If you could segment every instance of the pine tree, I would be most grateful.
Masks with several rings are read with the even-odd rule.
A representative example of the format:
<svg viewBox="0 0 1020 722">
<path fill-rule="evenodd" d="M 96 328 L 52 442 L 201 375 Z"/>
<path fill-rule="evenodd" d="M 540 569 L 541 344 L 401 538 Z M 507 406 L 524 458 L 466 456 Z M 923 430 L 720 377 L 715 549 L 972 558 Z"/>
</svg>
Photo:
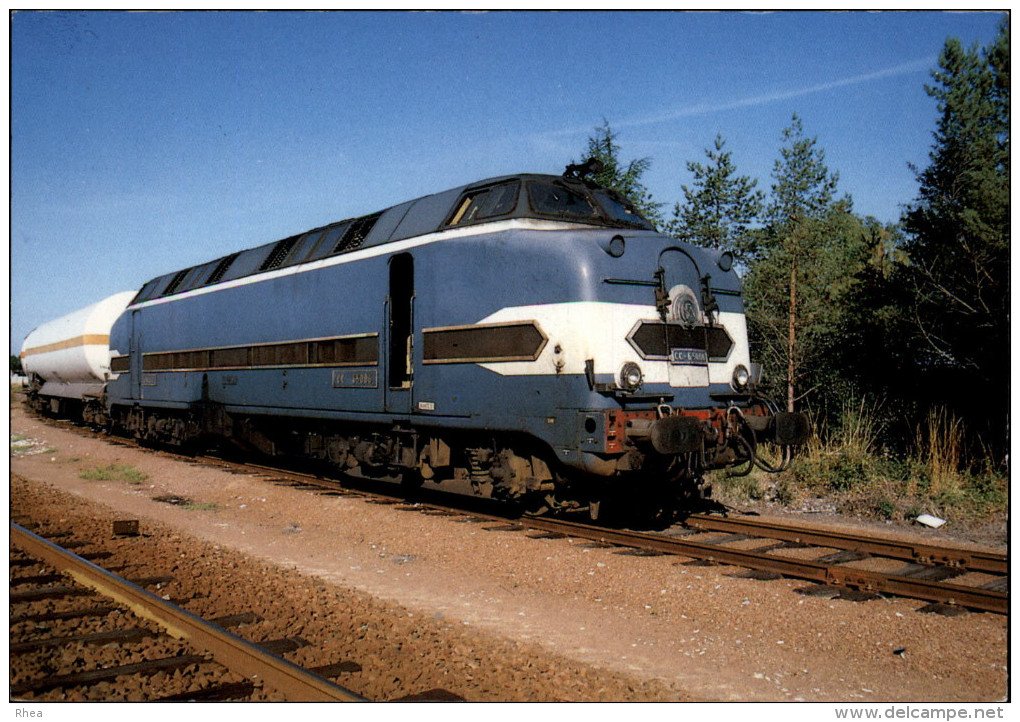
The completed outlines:
<svg viewBox="0 0 1020 722">
<path fill-rule="evenodd" d="M 1008 411 L 1009 351 L 1009 28 L 1004 22 L 994 43 L 982 52 L 975 46 L 966 50 L 955 37 L 946 41 L 927 93 L 936 100 L 939 117 L 927 168 L 917 173 L 920 194 L 903 219 L 911 265 L 904 281 L 913 288 L 915 325 L 925 351 L 917 366 L 933 392 L 957 388 L 962 397 L 945 401 L 959 404 L 958 412 L 984 418 L 995 416 L 993 423 L 1004 429 Z"/>
<path fill-rule="evenodd" d="M 689 160 L 686 167 L 694 176 L 692 187 L 682 186 L 685 199 L 683 203 L 675 203 L 674 217 L 667 227 L 668 232 L 693 244 L 709 248 L 730 250 L 743 257 L 750 243 L 748 236 L 751 227 L 758 219 L 763 210 L 764 193 L 756 189 L 757 181 L 747 176 L 737 176 L 731 153 L 725 149 L 725 142 L 721 134 L 715 138 L 714 149 L 706 149 L 705 153 L 710 162 L 705 165 Z"/>
<path fill-rule="evenodd" d="M 847 235 L 845 227 L 851 210 L 850 199 L 833 202 L 839 174 L 830 173 L 825 163 L 824 151 L 817 146 L 817 139 L 805 137 L 800 118 L 794 114 L 791 126 L 783 130 L 781 156 L 774 165 L 770 199 L 766 212 L 767 226 L 754 236 L 746 254 L 751 265 L 746 284 L 749 322 L 763 353 L 768 368 L 786 381 L 783 390 L 788 410 L 793 411 L 799 397 L 797 392 L 801 380 L 810 370 L 812 361 L 818 356 L 816 337 L 833 311 L 832 298 L 840 288 L 844 270 L 842 257 L 852 248 L 836 239 Z"/>
<path fill-rule="evenodd" d="M 662 223 L 661 210 L 662 203 L 654 201 L 651 194 L 641 181 L 641 176 L 651 167 L 651 159 L 647 157 L 631 160 L 625 164 L 620 158 L 620 147 L 616 141 L 617 135 L 605 119 L 602 126 L 596 127 L 595 134 L 589 137 L 587 143 L 587 151 L 582 160 L 594 158 L 602 162 L 602 170 L 593 175 L 598 184 L 615 191 L 631 203 L 642 216 L 657 226 Z"/>
</svg>

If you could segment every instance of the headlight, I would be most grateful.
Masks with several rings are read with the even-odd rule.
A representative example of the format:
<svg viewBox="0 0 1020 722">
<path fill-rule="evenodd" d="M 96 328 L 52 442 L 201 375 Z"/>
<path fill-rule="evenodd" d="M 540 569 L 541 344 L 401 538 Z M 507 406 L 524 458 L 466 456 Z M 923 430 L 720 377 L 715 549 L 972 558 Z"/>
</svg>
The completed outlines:
<svg viewBox="0 0 1020 722">
<path fill-rule="evenodd" d="M 750 373 L 746 367 L 742 365 L 738 365 L 733 372 L 731 386 L 736 392 L 742 392 L 747 389 L 750 379 Z"/>
<path fill-rule="evenodd" d="M 619 376 L 620 386 L 625 389 L 632 391 L 640 387 L 643 380 L 643 375 L 639 366 L 633 362 L 626 362 L 622 368 Z"/>
</svg>

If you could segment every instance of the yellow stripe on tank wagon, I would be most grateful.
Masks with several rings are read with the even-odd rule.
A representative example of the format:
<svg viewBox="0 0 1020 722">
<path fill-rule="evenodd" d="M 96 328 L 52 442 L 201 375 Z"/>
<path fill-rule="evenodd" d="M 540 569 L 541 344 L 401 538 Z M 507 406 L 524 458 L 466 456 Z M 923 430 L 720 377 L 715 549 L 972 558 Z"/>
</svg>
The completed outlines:
<svg viewBox="0 0 1020 722">
<path fill-rule="evenodd" d="M 99 334 L 87 334 L 81 336 L 49 344 L 38 346 L 23 350 L 20 355 L 21 359 L 31 355 L 90 345 L 109 345 L 109 335 Z"/>
</svg>

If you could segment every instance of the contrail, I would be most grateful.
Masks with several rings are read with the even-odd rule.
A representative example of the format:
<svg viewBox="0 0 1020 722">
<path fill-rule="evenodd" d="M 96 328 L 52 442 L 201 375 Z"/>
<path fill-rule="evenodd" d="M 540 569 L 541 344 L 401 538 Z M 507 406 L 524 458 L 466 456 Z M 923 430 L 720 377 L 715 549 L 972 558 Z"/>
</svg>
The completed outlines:
<svg viewBox="0 0 1020 722">
<path fill-rule="evenodd" d="M 801 88 L 774 92 L 715 104 L 701 103 L 686 107 L 673 109 L 650 116 L 613 122 L 612 127 L 616 129 L 641 126 L 664 122 L 681 118 L 708 114 L 735 109 L 758 106 L 843 87 L 860 84 L 879 79 L 917 72 L 931 68 L 935 61 L 932 57 L 913 61 L 873 72 Z M 590 131 L 590 127 L 549 131 L 549 136 L 570 135 Z"/>
</svg>

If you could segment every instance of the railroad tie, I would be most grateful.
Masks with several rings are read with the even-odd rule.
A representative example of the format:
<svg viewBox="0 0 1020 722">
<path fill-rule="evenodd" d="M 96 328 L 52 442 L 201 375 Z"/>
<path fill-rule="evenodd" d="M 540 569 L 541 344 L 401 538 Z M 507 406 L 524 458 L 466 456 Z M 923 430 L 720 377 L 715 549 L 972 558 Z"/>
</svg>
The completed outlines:
<svg viewBox="0 0 1020 722">
<path fill-rule="evenodd" d="M 910 567 L 921 567 L 919 568 L 912 568 L 908 570 L 896 572 L 896 575 L 918 580 L 937 582 L 948 580 L 966 574 L 968 570 L 958 567 L 941 566 L 907 565 Z"/>
<path fill-rule="evenodd" d="M 34 623 L 50 621 L 70 620 L 88 617 L 95 618 L 104 616 L 118 609 L 116 605 L 105 605 L 64 611 L 24 615 L 10 618 L 9 622 L 10 626 L 20 623 Z"/>
<path fill-rule="evenodd" d="M 163 635 L 161 631 L 151 630 L 139 627 L 105 631 L 60 637 L 51 637 L 10 644 L 10 653 L 23 653 L 32 652 L 51 647 L 75 644 L 106 644 L 114 642 L 129 643 L 139 641 L 146 638 Z M 217 618 L 212 621 L 222 627 L 228 627 L 252 623 L 259 620 L 257 616 L 249 613 Z M 284 651 L 300 648 L 296 640 L 281 640 L 293 647 Z"/>
<path fill-rule="evenodd" d="M 983 589 L 1004 593 L 1008 593 L 1009 583 L 1007 576 L 992 580 L 980 586 Z"/>
<path fill-rule="evenodd" d="M 65 597 L 78 596 L 95 596 L 96 592 L 91 589 L 66 585 L 53 585 L 33 589 L 10 592 L 9 597 L 10 603 L 26 602 Z"/>
<path fill-rule="evenodd" d="M 813 561 L 826 564 L 841 564 L 870 558 L 871 555 L 865 552 L 853 550 L 845 550 L 822 556 Z"/>
<path fill-rule="evenodd" d="M 666 553 L 655 550 L 638 548 L 626 547 L 614 552 L 615 554 L 642 557 L 662 556 Z"/>
<path fill-rule="evenodd" d="M 256 684 L 249 682 L 239 682 L 217 685 L 196 691 L 186 692 L 162 697 L 155 701 L 221 701 L 245 699 L 250 697 L 256 691 Z M 346 673 L 361 672 L 362 666 L 354 662 L 342 662 L 338 663 L 311 668 L 306 671 L 324 678 L 334 678 Z"/>
<path fill-rule="evenodd" d="M 180 693 L 159 698 L 152 701 L 165 702 L 183 701 L 202 702 L 242 700 L 249 698 L 255 693 L 256 685 L 250 682 L 239 682 L 217 685 L 197 691 Z"/>
<path fill-rule="evenodd" d="M 968 610 L 957 605 L 940 603 L 932 603 L 918 609 L 918 613 L 924 613 L 937 614 L 941 616 L 952 617 L 961 616 L 969 614 Z"/>
<path fill-rule="evenodd" d="M 89 686 L 100 682 L 112 680 L 121 675 L 147 675 L 162 671 L 186 667 L 195 664 L 201 664 L 207 661 L 204 655 L 187 655 L 185 656 L 167 657 L 126 665 L 55 676 L 10 686 L 10 696 L 15 697 L 30 692 L 39 692 L 62 687 Z"/>
<path fill-rule="evenodd" d="M 95 644 L 99 645 L 117 642 L 129 643 L 139 641 L 149 637 L 160 636 L 161 632 L 137 628 L 115 630 L 62 637 L 51 637 L 10 644 L 9 652 L 20 654 L 38 651 L 43 649 L 74 644 Z"/>
<path fill-rule="evenodd" d="M 463 702 L 468 700 L 449 691 L 444 689 L 437 688 L 420 693 L 390 700 L 392 702 Z"/>
<path fill-rule="evenodd" d="M 64 580 L 63 575 L 51 573 L 24 577 L 14 577 L 10 579 L 9 585 L 12 587 L 27 585 L 45 585 Z"/>
</svg>

